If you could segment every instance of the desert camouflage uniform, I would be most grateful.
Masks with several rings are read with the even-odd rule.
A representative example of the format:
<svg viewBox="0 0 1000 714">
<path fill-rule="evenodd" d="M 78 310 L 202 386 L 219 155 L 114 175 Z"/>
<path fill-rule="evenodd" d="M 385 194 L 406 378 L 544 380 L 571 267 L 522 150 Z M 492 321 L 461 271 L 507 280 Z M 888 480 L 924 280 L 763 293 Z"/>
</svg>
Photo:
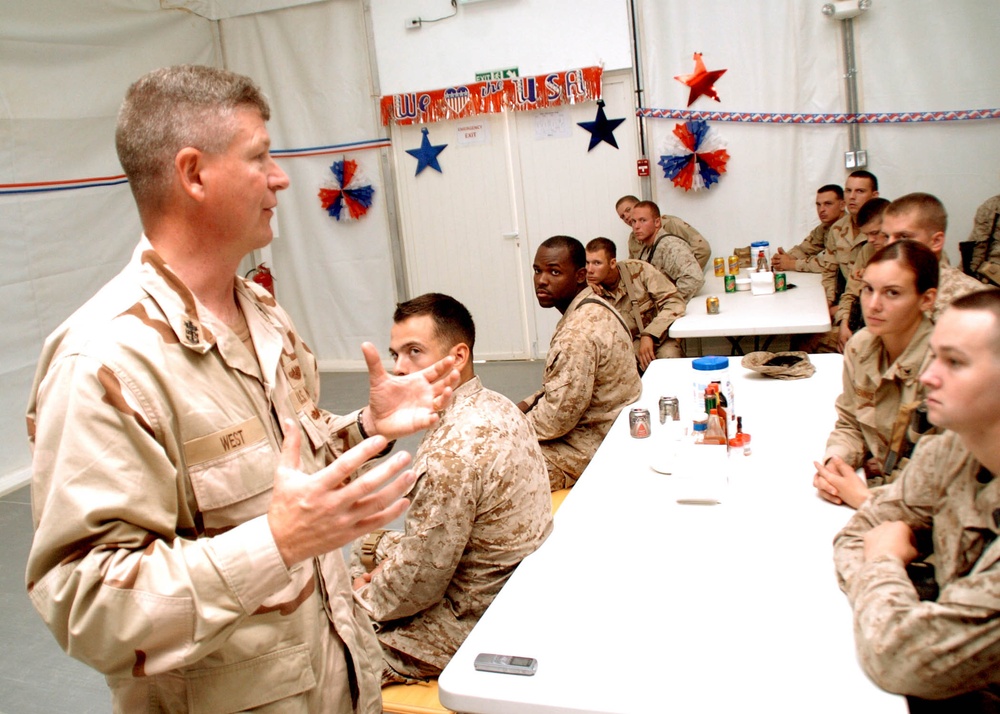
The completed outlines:
<svg viewBox="0 0 1000 714">
<path fill-rule="evenodd" d="M 688 245 L 684 240 L 661 230 L 648 244 L 644 244 L 630 237 L 629 250 L 629 258 L 642 260 L 651 264 L 658 269 L 675 284 L 679 294 L 686 304 L 703 286 L 705 278 L 703 270 L 699 265 Z"/>
<path fill-rule="evenodd" d="M 712 253 L 711 246 L 701 234 L 689 224 L 678 217 L 667 215 L 661 215 L 661 232 L 679 237 L 687 244 L 703 272 L 711 258 Z M 630 258 L 636 258 L 644 246 L 635 238 L 634 234 L 630 234 L 628 244 Z"/>
<path fill-rule="evenodd" d="M 825 225 L 820 223 L 813 229 L 801 243 L 788 250 L 787 254 L 796 259 L 793 271 L 802 272 L 822 273 L 827 262 L 834 254 L 835 248 L 832 242 L 827 243 L 831 235 L 830 230 L 831 225 Z"/>
<path fill-rule="evenodd" d="M 967 240 L 975 243 L 971 264 L 971 270 L 977 271 L 995 284 L 1000 285 L 1000 229 L 1000 194 L 988 199 L 978 207 L 974 220 L 973 228 Z"/>
<path fill-rule="evenodd" d="M 845 286 L 851 275 L 851 270 L 856 261 L 863 246 L 867 244 L 867 236 L 859 230 L 855 233 L 852 216 L 846 212 L 842 217 L 835 222 L 830 228 L 828 243 L 834 246 L 834 252 L 829 255 L 824 267 L 822 283 L 826 293 L 828 304 L 832 305 L 837 304 Z"/>
<path fill-rule="evenodd" d="M 990 287 L 956 269 L 943 263 L 940 268 L 938 292 L 931 317 L 935 323 L 942 312 L 956 299 L 965 295 L 986 289 Z"/>
<path fill-rule="evenodd" d="M 644 261 L 636 260 L 618 260 L 619 282 L 613 291 L 601 285 L 590 285 L 594 292 L 615 307 L 624 320 L 632 336 L 634 352 L 638 355 L 641 335 L 647 335 L 654 340 L 656 358 L 683 357 L 683 351 L 678 340 L 667 336 L 670 325 L 685 313 L 686 305 L 679 295 L 676 288 L 665 275 Z"/>
<path fill-rule="evenodd" d="M 289 318 L 266 291 L 238 277 L 233 285 L 253 339 L 257 360 L 232 331 L 197 302 L 143 237 L 127 267 L 45 341 L 28 410 L 29 437 L 33 445 L 33 509 L 36 531 L 26 570 L 30 599 L 65 650 L 107 676 L 115 712 L 257 711 L 262 712 L 380 712 L 380 651 L 366 614 L 354 601 L 342 553 L 335 552 L 285 568 L 266 518 L 282 440 L 281 419 L 294 419 L 302 429 L 301 469 L 314 472 L 361 438 L 352 418 L 336 418 L 316 408 L 319 381 L 314 357 L 297 336 Z"/>
<path fill-rule="evenodd" d="M 838 256 L 842 255 L 848 260 L 856 260 L 867 243 L 864 234 L 859 232 L 859 237 L 862 241 L 846 252 L 837 248 L 851 236 L 851 215 L 847 213 L 830 226 L 826 239 L 826 251 L 818 262 L 822 276 L 821 281 L 828 305 L 838 304 L 845 290 L 844 285 L 850 285 L 850 266 L 844 267 L 840 264 Z M 814 353 L 839 353 L 839 325 L 841 312 L 840 308 L 831 319 L 832 327 L 828 332 L 790 335 L 790 349 Z"/>
<path fill-rule="evenodd" d="M 861 247 L 867 243 L 867 236 L 859 230 L 855 232 L 852 215 L 847 213 L 830 226 L 830 241 L 835 247 L 836 262 L 845 280 L 849 277 L 849 271 L 854 264 Z"/>
<path fill-rule="evenodd" d="M 891 451 L 895 453 L 890 473 L 875 478 L 869 473 L 868 486 L 875 486 L 891 482 L 905 463 L 910 447 L 906 440 L 911 414 L 923 399 L 925 390 L 918 377 L 930 359 L 929 340 L 934 326 L 925 316 L 903 353 L 890 365 L 882 340 L 864 328 L 852 336 L 845 348 L 843 366 L 843 390 L 836 400 L 837 421 L 827 441 L 824 462 L 833 456 L 839 456 L 852 468 L 862 467 L 869 456 L 873 456 L 881 469 Z"/>
<path fill-rule="evenodd" d="M 546 465 L 536 438 L 525 416 L 506 397 L 484 388 L 477 376 L 455 390 L 452 404 L 441 415 L 441 420 L 427 431 L 417 451 L 413 468 L 419 477 L 409 493 L 410 503 L 403 531 L 387 531 L 378 544 L 372 581 L 355 594 L 377 624 L 377 638 L 391 651 L 397 651 L 428 665 L 417 672 L 399 672 L 415 678 L 437 675 L 444 668 L 522 559 L 539 546 L 551 530 L 551 500 Z M 352 576 L 363 573 L 356 542 L 352 559 Z"/>
<path fill-rule="evenodd" d="M 703 272 L 710 261 L 712 253 L 711 246 L 701 234 L 689 224 L 678 217 L 670 215 L 661 215 L 661 230 L 681 238 L 687 243 L 699 264 Z"/>
<path fill-rule="evenodd" d="M 548 467 L 551 491 L 569 487 L 579 478 L 622 408 L 638 399 L 641 393 L 641 385 L 628 333 L 616 311 L 586 287 L 573 300 L 556 326 L 547 355 L 542 389 L 523 400 L 530 406 L 527 414 L 541 445 Z"/>
<path fill-rule="evenodd" d="M 835 539 L 834 555 L 840 584 L 853 606 L 855 637 L 860 662 L 871 678 L 885 690 L 930 699 L 942 699 L 974 690 L 997 692 L 1000 681 L 1000 538 L 1000 482 L 971 455 L 957 434 L 949 432 L 920 442 L 907 468 L 893 484 L 875 491 Z M 881 523 L 898 520 L 908 524 L 917 536 L 917 543 L 932 542 L 938 595 L 935 600 L 921 601 L 901 561 L 888 555 L 865 564 L 863 535 Z"/>
<path fill-rule="evenodd" d="M 838 301 L 838 308 L 834 320 L 834 324 L 839 324 L 843 321 L 848 319 L 855 304 L 859 299 L 862 286 L 861 279 L 870 259 L 877 251 L 873 245 L 867 242 L 859 250 L 854 263 L 851 267 L 844 289 Z"/>
</svg>

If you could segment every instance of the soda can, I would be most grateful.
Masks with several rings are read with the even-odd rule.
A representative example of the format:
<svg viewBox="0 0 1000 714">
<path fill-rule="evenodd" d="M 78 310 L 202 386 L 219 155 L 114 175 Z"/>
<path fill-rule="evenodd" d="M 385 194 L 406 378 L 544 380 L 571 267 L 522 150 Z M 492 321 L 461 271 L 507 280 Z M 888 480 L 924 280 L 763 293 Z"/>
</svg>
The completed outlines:
<svg viewBox="0 0 1000 714">
<path fill-rule="evenodd" d="M 720 257 L 716 257 L 713 262 L 714 268 L 714 273 L 716 277 L 721 277 L 725 275 L 726 271 L 726 263 L 724 258 Z"/>
<path fill-rule="evenodd" d="M 679 402 L 677 397 L 667 396 L 662 396 L 659 401 L 659 420 L 662 425 L 667 421 L 679 421 Z"/>
<path fill-rule="evenodd" d="M 636 407 L 631 409 L 629 415 L 630 434 L 634 438 L 647 438 L 650 434 L 650 415 L 648 409 Z"/>
<path fill-rule="evenodd" d="M 728 261 L 728 270 L 729 274 L 734 276 L 738 274 L 740 270 L 740 266 L 739 257 L 735 254 L 729 256 Z"/>
<path fill-rule="evenodd" d="M 775 273 L 774 277 L 775 287 L 775 291 L 786 291 L 787 287 L 786 274 L 784 273 Z"/>
<path fill-rule="evenodd" d="M 725 293 L 732 293 L 736 292 L 736 275 L 727 275 L 724 277 Z"/>
<path fill-rule="evenodd" d="M 718 297 L 712 296 L 706 297 L 706 312 L 711 315 L 718 314 L 720 310 L 719 301 Z"/>
</svg>

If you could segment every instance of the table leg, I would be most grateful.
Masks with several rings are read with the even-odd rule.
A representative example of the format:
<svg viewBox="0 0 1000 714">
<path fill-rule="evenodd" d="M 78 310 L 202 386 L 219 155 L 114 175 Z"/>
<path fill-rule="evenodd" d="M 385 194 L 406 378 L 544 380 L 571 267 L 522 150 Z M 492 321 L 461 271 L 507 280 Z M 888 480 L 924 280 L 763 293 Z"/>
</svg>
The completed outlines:
<svg viewBox="0 0 1000 714">
<path fill-rule="evenodd" d="M 742 347 L 740 342 L 741 338 L 738 336 L 727 336 L 727 340 L 729 341 L 732 346 L 731 355 L 736 356 L 742 356 L 745 354 Z"/>
</svg>

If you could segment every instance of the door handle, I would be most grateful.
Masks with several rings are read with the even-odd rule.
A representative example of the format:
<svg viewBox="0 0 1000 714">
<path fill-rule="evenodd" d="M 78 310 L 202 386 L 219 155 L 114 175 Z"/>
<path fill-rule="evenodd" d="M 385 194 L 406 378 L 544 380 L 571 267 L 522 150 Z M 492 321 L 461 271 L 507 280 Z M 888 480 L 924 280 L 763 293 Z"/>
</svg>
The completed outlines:
<svg viewBox="0 0 1000 714">
<path fill-rule="evenodd" d="M 518 231 L 514 231 L 512 232 L 506 232 L 502 234 L 503 237 L 507 239 L 515 239 L 519 237 L 519 233 Z"/>
</svg>

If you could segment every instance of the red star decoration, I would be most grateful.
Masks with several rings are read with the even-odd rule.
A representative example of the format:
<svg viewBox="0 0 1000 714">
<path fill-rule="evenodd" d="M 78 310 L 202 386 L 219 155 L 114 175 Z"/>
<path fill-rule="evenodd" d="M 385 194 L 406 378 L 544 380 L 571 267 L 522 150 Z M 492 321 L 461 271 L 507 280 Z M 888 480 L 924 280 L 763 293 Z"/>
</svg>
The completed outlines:
<svg viewBox="0 0 1000 714">
<path fill-rule="evenodd" d="M 703 95 L 711 98 L 718 102 L 721 101 L 713 85 L 728 69 L 707 71 L 700 52 L 695 52 L 693 56 L 695 66 L 693 74 L 674 76 L 675 79 L 690 87 L 690 92 L 687 106 L 691 106 L 694 101 Z"/>
</svg>

